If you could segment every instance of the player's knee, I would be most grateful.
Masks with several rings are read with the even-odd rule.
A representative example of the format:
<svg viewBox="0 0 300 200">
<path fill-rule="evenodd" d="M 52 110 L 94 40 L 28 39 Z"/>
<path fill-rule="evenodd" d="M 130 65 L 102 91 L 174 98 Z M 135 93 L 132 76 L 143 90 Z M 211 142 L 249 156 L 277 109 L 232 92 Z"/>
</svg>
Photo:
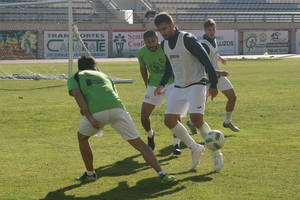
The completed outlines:
<svg viewBox="0 0 300 200">
<path fill-rule="evenodd" d="M 199 130 L 202 126 L 204 122 L 203 119 L 203 118 L 191 118 L 191 120 L 194 126 L 198 128 Z"/>
<path fill-rule="evenodd" d="M 148 121 L 150 116 L 148 114 L 142 113 L 141 116 L 141 121 L 143 122 Z"/>
<path fill-rule="evenodd" d="M 167 117 L 165 117 L 164 122 L 166 126 L 170 129 L 174 128 L 177 124 L 177 120 L 173 118 Z"/>
<path fill-rule="evenodd" d="M 236 94 L 232 94 L 229 98 L 230 101 L 235 102 L 236 102 L 237 98 Z"/>
<path fill-rule="evenodd" d="M 88 140 L 89 138 L 89 136 L 87 136 L 83 135 L 78 132 L 77 134 L 78 138 L 79 143 L 80 142 L 84 142 Z"/>
</svg>

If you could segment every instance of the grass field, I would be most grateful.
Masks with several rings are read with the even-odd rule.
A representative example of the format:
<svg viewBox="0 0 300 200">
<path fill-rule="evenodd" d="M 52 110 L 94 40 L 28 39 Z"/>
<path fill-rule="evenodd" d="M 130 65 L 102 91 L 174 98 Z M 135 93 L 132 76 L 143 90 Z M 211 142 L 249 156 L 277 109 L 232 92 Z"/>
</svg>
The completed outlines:
<svg viewBox="0 0 300 200">
<path fill-rule="evenodd" d="M 155 172 L 145 164 L 140 155 L 125 142 L 110 127 L 106 127 L 104 137 L 91 139 L 94 155 L 94 162 L 99 179 L 94 183 L 80 184 L 72 180 L 85 170 L 77 147 L 76 130 L 80 116 L 79 111 L 73 99 L 67 95 L 66 81 L 0 80 L 0 137 L 0 200 L 23 200 L 142 200 L 146 199 L 173 200 L 278 200 L 300 200 L 300 192 L 300 59 L 257 60 L 231 60 L 225 68 L 230 74 L 230 78 L 234 85 L 238 96 L 238 103 L 233 118 L 236 123 L 241 129 L 241 133 L 234 133 L 222 128 L 225 100 L 221 93 L 214 101 L 208 101 L 205 119 L 213 129 L 219 129 L 227 136 L 224 148 L 225 164 L 224 169 L 218 173 L 212 173 L 212 160 L 208 149 L 197 172 L 188 171 L 191 160 L 189 150 L 184 148 L 180 157 L 172 157 L 171 150 L 172 138 L 170 132 L 163 124 L 163 106 L 156 110 L 152 118 L 154 129 L 157 133 L 157 146 L 155 152 L 164 169 L 178 178 L 175 185 L 161 186 Z M 143 139 L 147 139 L 139 121 L 140 106 L 145 88 L 140 77 L 137 62 L 123 62 L 121 63 L 104 63 L 102 69 L 113 77 L 130 78 L 136 81 L 132 84 L 121 84 L 117 85 L 120 96 L 134 119 Z M 0 71 L 19 72 L 29 68 L 37 72 L 46 72 L 54 69 L 58 72 L 65 71 L 65 64 L 15 65 L 7 65 L 1 64 Z M 200 136 L 193 135 L 195 139 L 201 143 Z"/>
</svg>

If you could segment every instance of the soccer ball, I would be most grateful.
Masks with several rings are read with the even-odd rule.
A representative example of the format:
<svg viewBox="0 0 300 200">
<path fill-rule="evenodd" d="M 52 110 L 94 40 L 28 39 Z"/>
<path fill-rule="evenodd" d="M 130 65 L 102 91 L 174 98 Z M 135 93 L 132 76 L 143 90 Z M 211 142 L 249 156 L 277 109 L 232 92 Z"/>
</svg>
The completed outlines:
<svg viewBox="0 0 300 200">
<path fill-rule="evenodd" d="M 220 149 L 223 147 L 225 138 L 224 139 L 224 135 L 221 131 L 217 130 L 213 130 L 211 131 L 206 135 L 205 139 L 205 143 L 206 147 L 212 150 L 213 151 Z"/>
</svg>

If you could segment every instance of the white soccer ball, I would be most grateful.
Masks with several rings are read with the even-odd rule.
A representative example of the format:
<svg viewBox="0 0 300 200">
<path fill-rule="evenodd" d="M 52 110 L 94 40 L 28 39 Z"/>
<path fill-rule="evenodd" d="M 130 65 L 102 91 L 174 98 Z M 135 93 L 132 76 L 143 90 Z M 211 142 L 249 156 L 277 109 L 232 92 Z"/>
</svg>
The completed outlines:
<svg viewBox="0 0 300 200">
<path fill-rule="evenodd" d="M 225 140 L 224 135 L 221 131 L 217 130 L 212 130 L 206 135 L 205 139 L 205 143 L 206 147 L 212 150 L 213 151 L 220 149 L 224 146 L 224 142 Z"/>
</svg>

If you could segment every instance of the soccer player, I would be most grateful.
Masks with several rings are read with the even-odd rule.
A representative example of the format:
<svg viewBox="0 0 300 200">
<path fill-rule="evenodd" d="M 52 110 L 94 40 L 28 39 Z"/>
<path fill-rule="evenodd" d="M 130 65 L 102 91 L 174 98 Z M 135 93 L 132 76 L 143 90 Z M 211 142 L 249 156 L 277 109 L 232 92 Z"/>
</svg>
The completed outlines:
<svg viewBox="0 0 300 200">
<path fill-rule="evenodd" d="M 235 132 L 239 132 L 240 129 L 231 122 L 232 114 L 233 111 L 235 106 L 237 97 L 233 88 L 233 86 L 229 79 L 226 77 L 228 74 L 226 71 L 223 75 L 219 76 L 218 81 L 217 88 L 226 96 L 227 100 L 226 106 L 225 109 L 226 110 L 225 117 L 223 124 L 223 127 L 228 128 Z M 219 60 L 224 64 L 226 64 L 226 60 L 224 59 L 220 56 L 215 36 L 216 30 L 216 24 L 214 20 L 212 19 L 208 19 L 204 24 L 204 29 L 205 33 L 201 42 L 203 46 L 208 54 L 215 70 L 220 71 L 221 71 L 221 69 L 218 64 L 218 60 Z"/>
<path fill-rule="evenodd" d="M 174 73 L 175 85 L 170 94 L 167 100 L 167 106 L 165 114 L 165 124 L 181 141 L 185 143 L 187 147 L 191 149 L 192 163 L 192 169 L 196 168 L 200 161 L 200 158 L 204 150 L 204 146 L 196 143 L 183 125 L 178 119 L 188 105 L 188 112 L 193 123 L 199 131 L 204 139 L 206 135 L 211 129 L 208 124 L 203 120 L 204 110 L 205 110 L 207 74 L 211 84 L 210 83 L 209 93 L 212 99 L 217 96 L 218 92 L 216 87 L 217 83 L 217 79 L 216 72 L 211 63 L 208 56 L 200 42 L 191 34 L 178 30 L 175 25 L 171 16 L 167 13 L 160 13 L 155 18 L 154 23 L 165 40 L 161 44 L 162 47 L 167 58 L 167 63 L 164 75 L 162 79 L 159 87 L 155 90 L 155 94 L 160 94 L 173 71 Z M 214 170 L 220 170 L 223 165 L 223 155 L 221 151 L 216 151 L 212 153 L 214 160 Z"/>
<path fill-rule="evenodd" d="M 173 78 L 170 78 L 166 86 L 163 94 L 158 95 L 154 96 L 154 90 L 160 85 L 160 81 L 162 77 L 165 70 L 166 58 L 164 53 L 158 41 L 158 37 L 154 31 L 146 31 L 144 34 L 144 39 L 145 45 L 138 51 L 137 55 L 140 66 L 140 72 L 146 87 L 146 91 L 144 97 L 141 109 L 141 122 L 144 129 L 147 133 L 148 139 L 148 144 L 154 151 L 155 145 L 154 136 L 154 132 L 151 126 L 150 116 L 154 109 L 161 104 L 164 96 L 168 97 L 167 96 L 172 88 Z M 173 144 L 173 154 L 177 155 L 181 154 L 180 147 L 179 148 L 180 140 L 174 135 Z"/>
<path fill-rule="evenodd" d="M 78 136 L 79 148 L 87 171 L 80 177 L 75 179 L 82 182 L 95 181 L 97 178 L 93 165 L 93 154 L 89 144 L 89 138 L 92 136 L 102 132 L 104 125 L 110 125 L 131 145 L 142 154 L 144 159 L 159 175 L 162 183 L 172 182 L 175 178 L 174 176 L 166 174 L 161 168 L 155 156 L 151 150 L 140 138 L 134 123 L 130 115 L 125 109 L 123 104 L 119 97 L 113 82 L 107 75 L 102 72 L 96 70 L 96 63 L 94 59 L 83 55 L 78 61 L 78 72 L 68 79 L 67 85 L 68 85 L 69 94 L 74 97 L 80 109 L 80 111 L 84 116 L 79 125 Z"/>
</svg>

